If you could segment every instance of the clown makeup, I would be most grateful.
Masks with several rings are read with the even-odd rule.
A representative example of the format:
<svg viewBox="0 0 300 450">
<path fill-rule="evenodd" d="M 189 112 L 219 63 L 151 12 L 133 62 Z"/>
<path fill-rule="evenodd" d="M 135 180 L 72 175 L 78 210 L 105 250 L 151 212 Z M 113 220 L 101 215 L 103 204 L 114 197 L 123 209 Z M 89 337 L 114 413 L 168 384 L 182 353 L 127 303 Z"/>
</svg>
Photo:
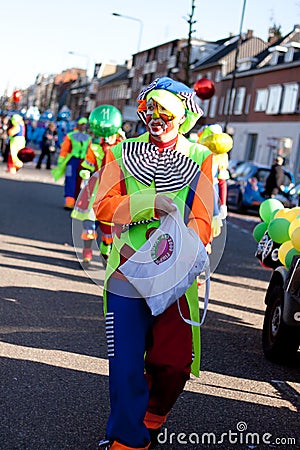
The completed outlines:
<svg viewBox="0 0 300 450">
<path fill-rule="evenodd" d="M 151 98 L 147 101 L 146 120 L 147 127 L 150 134 L 152 136 L 157 140 L 163 142 L 167 142 L 173 139 L 177 136 L 179 127 L 181 123 L 185 120 L 185 116 L 180 118 L 175 116 L 161 105 Z"/>
</svg>

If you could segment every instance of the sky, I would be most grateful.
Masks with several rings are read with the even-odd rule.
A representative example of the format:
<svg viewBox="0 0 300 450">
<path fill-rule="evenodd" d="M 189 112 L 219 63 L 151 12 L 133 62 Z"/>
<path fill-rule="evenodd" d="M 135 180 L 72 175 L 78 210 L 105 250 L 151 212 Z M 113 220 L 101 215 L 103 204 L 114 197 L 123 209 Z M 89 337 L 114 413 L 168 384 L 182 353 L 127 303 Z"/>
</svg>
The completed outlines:
<svg viewBox="0 0 300 450">
<path fill-rule="evenodd" d="M 72 67 L 87 69 L 92 76 L 94 64 L 101 62 L 115 62 L 122 65 L 137 51 L 139 42 L 141 51 L 174 39 L 187 38 L 189 29 L 187 21 L 191 12 L 192 0 L 107 0 L 53 0 L 46 2 L 39 0 L 15 0 L 3 2 L 0 9 L 1 19 L 0 31 L 1 43 L 0 96 L 7 90 L 9 95 L 16 88 L 25 88 L 34 83 L 37 75 L 43 73 L 55 74 Z M 222 0 L 195 0 L 193 38 L 197 38 L 212 41 L 227 37 L 230 33 L 239 34 L 243 6 L 245 1 L 245 12 L 242 31 L 253 30 L 255 36 L 267 40 L 269 27 L 275 24 L 280 25 L 283 36 L 293 30 L 294 24 L 300 24 L 300 0 Z M 112 16 L 113 11 L 128 18 Z"/>
</svg>

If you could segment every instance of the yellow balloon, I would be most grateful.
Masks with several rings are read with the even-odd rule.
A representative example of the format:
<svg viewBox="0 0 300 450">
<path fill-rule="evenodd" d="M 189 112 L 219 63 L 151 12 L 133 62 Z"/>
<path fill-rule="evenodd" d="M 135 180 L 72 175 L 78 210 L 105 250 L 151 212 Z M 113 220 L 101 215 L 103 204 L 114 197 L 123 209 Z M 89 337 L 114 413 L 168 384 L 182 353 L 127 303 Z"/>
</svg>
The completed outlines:
<svg viewBox="0 0 300 450">
<path fill-rule="evenodd" d="M 217 154 L 221 154 L 229 152 L 232 149 L 233 145 L 233 140 L 229 134 L 225 133 L 221 133 L 217 134 L 211 134 L 207 136 L 201 140 L 201 144 L 204 145 L 210 149 L 213 153 Z"/>
<path fill-rule="evenodd" d="M 300 227 L 297 227 L 292 233 L 291 237 L 291 241 L 294 247 L 297 251 L 300 251 Z"/>
<path fill-rule="evenodd" d="M 300 218 L 297 218 L 295 219 L 290 223 L 289 229 L 289 233 L 290 239 L 292 235 L 296 228 L 300 227 Z"/>
<path fill-rule="evenodd" d="M 296 219 L 300 212 L 300 207 L 294 207 L 290 209 L 289 210 L 286 214 L 288 215 L 284 218 L 286 218 L 291 222 L 295 219 Z"/>
<path fill-rule="evenodd" d="M 289 212 L 290 214 L 290 209 L 288 208 L 282 208 L 284 209 L 280 209 L 275 213 L 274 218 L 274 219 L 277 218 L 284 218 L 288 220 L 289 220 L 288 217 Z"/>
<path fill-rule="evenodd" d="M 284 242 L 279 248 L 278 251 L 278 257 L 280 262 L 285 266 L 285 262 L 286 256 L 288 252 L 289 251 L 293 248 L 293 244 L 290 239 L 289 241 Z"/>
</svg>

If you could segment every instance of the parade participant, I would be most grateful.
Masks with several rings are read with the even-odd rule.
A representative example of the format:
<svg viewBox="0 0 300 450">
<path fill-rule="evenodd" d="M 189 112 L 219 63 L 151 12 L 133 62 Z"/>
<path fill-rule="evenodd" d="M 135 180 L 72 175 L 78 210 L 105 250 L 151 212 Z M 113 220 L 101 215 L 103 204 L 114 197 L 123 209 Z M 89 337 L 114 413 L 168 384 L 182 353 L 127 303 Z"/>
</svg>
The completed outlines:
<svg viewBox="0 0 300 450">
<path fill-rule="evenodd" d="M 14 114 L 11 118 L 11 127 L 7 131 L 9 138 L 9 151 L 7 163 L 7 172 L 14 173 L 14 174 L 23 167 L 23 163 L 18 157 L 18 152 L 25 147 L 26 143 L 25 136 L 25 125 L 22 117 L 18 114 Z"/>
<path fill-rule="evenodd" d="M 196 231 L 205 245 L 210 240 L 213 203 L 212 170 L 212 154 L 206 147 L 191 142 L 183 136 L 194 126 L 202 113 L 194 98 L 195 92 L 182 83 L 163 77 L 155 80 L 139 94 L 138 115 L 149 130 L 140 136 L 126 140 L 110 149 L 107 153 L 94 206 L 97 221 L 114 222 L 116 232 L 107 265 L 104 296 L 107 331 L 111 410 L 106 432 L 106 440 L 100 442 L 99 448 L 124 449 L 147 449 L 154 446 L 158 433 L 190 376 L 191 370 L 194 375 L 199 376 L 200 352 L 200 332 L 198 327 L 192 326 L 183 321 L 176 302 L 154 318 L 145 300 L 141 298 L 118 268 L 143 245 L 160 224 L 159 218 L 166 214 L 174 212 L 177 206 L 187 225 Z M 180 308 L 184 316 L 199 322 L 199 310 L 197 280 L 179 300 Z"/>
<path fill-rule="evenodd" d="M 51 171 L 56 181 L 63 176 L 65 176 L 65 185 L 64 194 L 65 200 L 64 205 L 65 209 L 73 209 L 81 188 L 81 184 L 82 180 L 79 174 L 81 168 L 81 164 L 85 157 L 91 138 L 86 131 L 88 120 L 85 118 L 81 118 L 77 121 L 77 125 L 75 129 L 67 134 L 61 146 L 60 154 L 58 160 L 58 164 L 56 168 Z"/>
<path fill-rule="evenodd" d="M 215 191 L 215 197 L 214 214 L 212 224 L 212 239 L 220 234 L 222 225 L 222 221 L 226 219 L 227 215 L 227 180 L 229 179 L 228 162 L 228 152 L 232 149 L 233 141 L 230 135 L 222 132 L 222 127 L 218 124 L 212 124 L 204 127 L 198 134 L 198 142 L 210 149 L 213 154 L 213 179 Z"/>
<path fill-rule="evenodd" d="M 93 240 L 97 239 L 97 228 L 99 227 L 101 231 L 101 235 L 100 252 L 105 260 L 109 255 L 113 239 L 112 223 L 100 223 L 96 221 L 92 205 L 95 199 L 95 195 L 98 188 L 100 172 L 98 172 L 102 165 L 106 152 L 113 146 L 122 141 L 125 137 L 123 130 L 121 129 L 122 123 L 122 116 L 119 110 L 115 107 L 111 105 L 101 105 L 92 111 L 89 117 L 89 123 L 91 131 L 95 136 L 89 145 L 85 159 L 82 163 L 81 177 L 85 180 L 85 185 L 81 192 L 79 197 L 71 214 L 72 218 L 83 221 L 83 231 L 81 235 L 83 242 L 83 262 L 86 267 L 92 260 L 92 246 Z M 90 174 L 94 174 L 91 179 Z"/>
</svg>

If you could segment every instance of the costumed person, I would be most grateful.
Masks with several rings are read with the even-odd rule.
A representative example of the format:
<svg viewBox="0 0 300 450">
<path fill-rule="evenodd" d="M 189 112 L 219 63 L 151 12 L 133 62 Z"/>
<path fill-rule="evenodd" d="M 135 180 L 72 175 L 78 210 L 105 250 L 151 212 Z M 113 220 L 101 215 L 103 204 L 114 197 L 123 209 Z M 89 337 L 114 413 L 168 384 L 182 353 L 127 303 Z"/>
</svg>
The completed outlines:
<svg viewBox="0 0 300 450">
<path fill-rule="evenodd" d="M 18 114 L 13 114 L 11 118 L 11 127 L 7 131 L 9 138 L 9 151 L 7 163 L 7 171 L 14 174 L 23 167 L 23 163 L 18 157 L 18 152 L 26 146 L 25 131 L 25 125 L 22 117 Z"/>
<path fill-rule="evenodd" d="M 140 296 L 121 271 L 119 267 L 137 251 L 160 225 L 160 217 L 173 212 L 178 208 L 188 227 L 193 228 L 205 245 L 210 241 L 213 207 L 212 154 L 206 147 L 191 142 L 183 136 L 194 126 L 203 112 L 194 100 L 195 92 L 184 84 L 163 76 L 155 80 L 139 94 L 138 115 L 147 128 L 147 132 L 135 138 L 127 139 L 112 148 L 107 152 L 94 207 L 97 220 L 115 224 L 115 234 L 111 252 L 107 262 L 104 296 L 104 310 L 106 317 L 109 369 L 110 403 L 111 409 L 106 431 L 106 439 L 99 443 L 99 447 L 124 450 L 153 448 L 160 431 L 191 373 L 199 376 L 200 354 L 200 327 L 189 325 L 182 319 L 176 301 L 160 315 L 154 317 L 144 298 Z M 182 314 L 194 321 L 199 321 L 198 287 L 196 279 L 186 293 L 178 300 Z"/>
<path fill-rule="evenodd" d="M 101 167 L 105 157 L 106 152 L 113 146 L 122 141 L 125 137 L 122 127 L 122 116 L 120 111 L 115 107 L 111 105 L 101 105 L 94 109 L 89 116 L 89 121 L 90 129 L 94 136 L 89 145 L 85 159 L 82 163 L 82 169 L 79 174 L 84 180 L 84 186 L 80 193 L 79 197 L 71 214 L 72 218 L 83 221 L 83 230 L 81 236 L 83 243 L 83 253 L 82 251 L 83 263 L 86 266 L 91 262 L 93 257 L 92 246 L 93 241 L 97 239 L 98 235 L 97 231 L 98 227 L 101 231 L 100 252 L 105 260 L 108 258 L 110 252 L 113 239 L 113 225 L 109 223 L 100 223 L 96 220 L 92 206 L 94 202 L 99 183 Z"/>
<path fill-rule="evenodd" d="M 213 175 L 215 194 L 214 214 L 212 224 L 212 233 L 211 240 L 220 234 L 222 225 L 227 216 L 227 180 L 229 179 L 228 160 L 228 152 L 233 148 L 233 141 L 230 135 L 222 132 L 222 127 L 218 124 L 205 125 L 205 128 L 198 133 L 198 142 L 207 147 L 213 154 Z M 211 252 L 210 243 L 207 248 L 208 252 Z"/>
<path fill-rule="evenodd" d="M 71 210 L 73 209 L 81 188 L 82 180 L 79 173 L 82 168 L 81 165 L 86 155 L 89 143 L 91 142 L 91 138 L 86 129 L 88 122 L 88 121 L 85 117 L 78 119 L 76 128 L 67 134 L 61 146 L 60 152 L 56 168 L 52 169 L 52 172 L 55 182 L 63 176 L 65 176 L 64 196 L 64 208 Z"/>
</svg>

